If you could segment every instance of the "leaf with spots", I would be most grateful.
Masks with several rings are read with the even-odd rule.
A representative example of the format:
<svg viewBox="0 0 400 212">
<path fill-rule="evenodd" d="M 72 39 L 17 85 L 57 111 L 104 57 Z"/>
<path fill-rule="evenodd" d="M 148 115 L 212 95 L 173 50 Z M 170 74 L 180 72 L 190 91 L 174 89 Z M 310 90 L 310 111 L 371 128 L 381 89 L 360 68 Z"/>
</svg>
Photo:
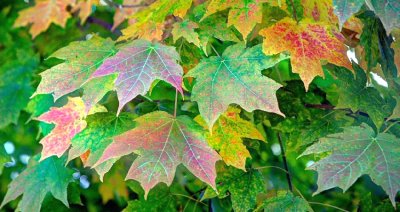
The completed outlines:
<svg viewBox="0 0 400 212">
<path fill-rule="evenodd" d="M 229 105 L 233 103 L 239 104 L 242 108 L 248 111 L 259 109 L 280 114 L 282 114 L 279 109 L 275 93 L 281 86 L 273 80 L 266 77 L 261 74 L 261 70 L 272 67 L 281 61 L 288 58 L 286 55 L 282 54 L 271 56 L 267 56 L 263 54 L 261 45 L 246 49 L 244 44 L 240 43 L 229 47 L 225 50 L 221 57 L 217 56 L 213 56 L 202 60 L 199 64 L 186 75 L 186 77 L 195 77 L 197 81 L 193 88 L 191 99 L 198 102 L 200 114 L 207 124 L 210 130 L 222 112 L 225 112 Z"/>
<path fill-rule="evenodd" d="M 37 155 L 31 159 L 28 166 L 24 171 L 20 173 L 18 177 L 10 183 L 6 194 L 0 207 L 0 209 L 6 204 L 22 195 L 22 198 L 18 205 L 16 211 L 22 211 L 39 212 L 43 201 L 47 193 L 49 193 L 68 207 L 67 192 L 67 187 L 73 180 L 72 175 L 74 171 L 65 166 L 66 160 L 65 156 L 61 158 L 51 157 L 39 162 L 39 155 Z"/>
<path fill-rule="evenodd" d="M 53 155 L 60 157 L 63 155 L 66 150 L 70 147 L 72 138 L 86 127 L 86 121 L 82 119 L 86 116 L 85 109 L 85 105 L 81 98 L 76 97 L 74 98 L 69 98 L 67 104 L 62 107 L 58 108 L 52 107 L 49 112 L 47 112 L 38 117 L 37 120 L 49 123 L 55 124 L 54 129 L 39 142 L 43 145 L 43 149 L 41 155 L 41 161 Z"/>
<path fill-rule="evenodd" d="M 117 92 L 119 103 L 118 113 L 120 112 L 124 105 L 139 95 L 145 95 L 149 89 L 154 80 L 160 79 L 169 83 L 175 87 L 178 91 L 182 93 L 182 80 L 183 68 L 176 62 L 180 59 L 179 55 L 174 48 L 157 43 L 153 43 L 145 40 L 134 40 L 119 48 L 119 52 L 115 55 L 105 60 L 103 64 L 93 73 L 92 78 L 109 75 L 114 73 L 118 73 L 118 77 L 115 82 L 115 88 Z"/>
<path fill-rule="evenodd" d="M 318 189 L 315 193 L 319 193 L 325 190 L 335 187 L 340 187 L 345 191 L 360 177 L 365 174 L 368 174 L 376 184 L 380 185 L 387 194 L 395 207 L 395 199 L 396 195 L 400 189 L 400 145 L 399 147 L 400 139 L 391 134 L 385 133 L 380 133 L 376 134 L 372 128 L 366 125 L 351 127 L 346 127 L 342 133 L 332 134 L 320 139 L 319 142 L 309 147 L 300 155 L 318 154 L 330 152 L 329 156 L 322 159 L 308 168 L 318 172 Z"/>
<path fill-rule="evenodd" d="M 67 9 L 67 7 L 74 4 L 76 0 L 37 0 L 35 6 L 23 10 L 19 12 L 19 16 L 14 23 L 14 27 L 26 26 L 32 24 L 29 31 L 33 38 L 34 38 L 39 34 L 48 29 L 52 23 L 53 23 L 62 27 L 65 27 L 67 21 L 71 16 Z"/>
<path fill-rule="evenodd" d="M 42 79 L 34 95 L 52 93 L 56 101 L 59 98 L 80 88 L 84 83 L 88 81 L 91 75 L 103 62 L 106 58 L 111 56 L 115 52 L 114 43 L 111 39 L 104 39 L 94 35 L 91 39 L 84 41 L 78 41 L 70 43 L 69 45 L 54 52 L 50 57 L 64 60 L 64 62 L 53 67 L 41 73 Z"/>
<path fill-rule="evenodd" d="M 255 208 L 257 195 L 266 191 L 263 176 L 259 171 L 255 170 L 251 170 L 247 172 L 244 172 L 241 170 L 230 167 L 225 167 L 221 166 L 218 170 L 217 184 L 218 196 L 214 191 L 209 188 L 206 189 L 203 199 L 215 197 L 224 198 L 230 196 L 232 202 L 232 206 L 235 211 L 241 211 L 246 212 L 250 210 Z"/>
<path fill-rule="evenodd" d="M 334 13 L 335 13 L 339 20 L 339 27 L 341 30 L 344 24 L 353 14 L 358 12 L 364 4 L 365 2 L 365 0 L 333 0 Z"/>
<path fill-rule="evenodd" d="M 280 52 L 288 51 L 291 56 L 292 69 L 294 73 L 298 73 L 303 81 L 307 90 L 315 76 L 323 76 L 322 65 L 324 61 L 351 69 L 351 64 L 347 57 L 347 48 L 341 40 L 343 40 L 335 36 L 341 36 L 337 34 L 333 34 L 330 28 L 325 25 L 313 23 L 306 19 L 298 23 L 290 18 L 285 18 L 278 22 L 274 25 L 260 31 L 260 34 L 264 37 L 263 46 L 264 53 L 268 55 L 282 53 Z"/>
<path fill-rule="evenodd" d="M 308 204 L 307 200 L 297 196 L 294 196 L 291 192 L 283 191 L 278 191 L 277 195 L 274 197 L 269 198 L 263 201 L 263 206 L 265 211 L 276 212 L 311 212 L 313 211 L 309 204 Z"/>
<path fill-rule="evenodd" d="M 96 113 L 86 117 L 87 127 L 83 131 L 75 135 L 71 141 L 71 148 L 68 154 L 68 161 L 85 154 L 88 154 L 83 162 L 85 166 L 93 166 L 100 158 L 107 146 L 112 143 L 113 137 L 121 134 L 133 128 L 135 115 L 130 113 L 122 113 L 117 116 L 113 113 Z M 100 176 L 101 181 L 105 173 L 109 171 L 111 167 L 117 159 L 110 160 L 96 167 L 96 170 Z"/>
<path fill-rule="evenodd" d="M 335 15 L 334 14 L 334 8 L 332 5 L 332 0 L 300 0 L 302 1 L 304 16 L 306 18 L 312 19 L 317 22 L 324 22 L 328 24 L 335 24 L 337 23 L 337 19 Z"/>
<path fill-rule="evenodd" d="M 109 145 L 100 159 L 97 163 L 98 164 L 113 158 L 117 158 L 133 152 L 140 155 L 133 163 L 127 175 L 126 179 L 134 179 L 141 183 L 147 196 L 149 190 L 161 182 L 170 185 L 174 178 L 176 169 L 179 164 L 183 164 L 187 169 L 200 179 L 215 188 L 215 179 L 216 177 L 215 164 L 220 158 L 218 154 L 208 146 L 205 140 L 205 131 L 195 122 L 187 116 L 180 116 L 175 118 L 167 113 L 160 111 L 156 111 L 140 117 L 136 119 L 137 127 L 125 133 L 114 138 L 114 142 Z"/>
<path fill-rule="evenodd" d="M 219 117 L 219 118 L 212 128 L 212 132 L 207 134 L 207 140 L 210 146 L 217 150 L 226 164 L 241 169 L 245 171 L 245 167 L 246 159 L 251 157 L 249 152 L 246 147 L 243 143 L 242 138 L 247 138 L 260 140 L 265 142 L 264 138 L 254 125 L 250 122 L 241 118 L 239 114 L 241 110 L 237 108 L 233 107 L 229 107 L 227 111 Z M 207 129 L 208 127 L 199 115 L 195 120 Z"/>
</svg>

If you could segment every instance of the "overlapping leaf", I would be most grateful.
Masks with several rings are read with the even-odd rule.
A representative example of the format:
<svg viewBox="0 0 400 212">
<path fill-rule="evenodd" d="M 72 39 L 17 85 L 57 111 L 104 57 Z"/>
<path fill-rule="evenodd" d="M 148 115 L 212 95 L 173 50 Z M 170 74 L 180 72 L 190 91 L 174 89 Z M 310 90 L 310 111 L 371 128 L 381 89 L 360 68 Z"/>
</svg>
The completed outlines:
<svg viewBox="0 0 400 212">
<path fill-rule="evenodd" d="M 198 34 L 193 30 L 197 28 L 198 28 L 198 24 L 194 23 L 196 22 L 191 22 L 191 21 L 187 19 L 181 22 L 176 22 L 173 26 L 173 28 L 171 32 L 173 36 L 174 42 L 176 42 L 179 38 L 183 37 L 184 38 L 190 43 L 192 43 L 200 47 L 200 42 Z"/>
<path fill-rule="evenodd" d="M 263 201 L 264 210 L 266 211 L 277 212 L 309 212 L 313 211 L 309 204 L 308 204 L 307 200 L 304 199 L 293 195 L 292 193 L 283 191 L 278 191 L 278 192 L 277 196 L 270 198 L 267 199 Z"/>
<path fill-rule="evenodd" d="M 221 115 L 212 129 L 212 132 L 207 135 L 207 140 L 210 146 L 217 150 L 226 164 L 241 169 L 245 171 L 245 167 L 246 159 L 250 157 L 250 154 L 243 143 L 242 138 L 247 138 L 256 139 L 264 141 L 264 138 L 254 125 L 250 122 L 243 119 L 239 116 L 240 109 L 232 107 L 230 107 L 225 113 Z M 202 125 L 207 129 L 206 122 L 205 124 L 199 115 L 195 120 Z"/>
<path fill-rule="evenodd" d="M 64 60 L 64 62 L 49 69 L 41 73 L 42 79 L 35 94 L 41 94 L 52 93 L 55 99 L 57 99 L 64 95 L 76 90 L 80 88 L 89 78 L 96 69 L 106 58 L 111 56 L 115 52 L 114 43 L 111 39 L 104 39 L 94 35 L 92 38 L 86 41 L 79 41 L 70 43 L 69 45 L 53 53 L 50 57 L 58 58 Z"/>
<path fill-rule="evenodd" d="M 120 112 L 124 105 L 137 96 L 146 94 L 154 80 L 159 79 L 168 82 L 175 87 L 178 91 L 182 93 L 182 77 L 183 71 L 181 66 L 177 62 L 179 59 L 179 55 L 173 47 L 169 47 L 158 43 L 154 43 L 144 40 L 134 40 L 125 45 L 120 48 L 118 53 L 114 56 L 105 60 L 103 64 L 94 73 L 92 77 L 96 77 L 108 75 L 114 73 L 119 73 L 118 77 L 115 83 L 115 88 L 118 95 L 119 105 L 118 112 Z"/>
<path fill-rule="evenodd" d="M 399 28 L 400 26 L 400 2 L 397 0 L 365 0 L 366 3 L 375 13 L 380 19 L 386 30 L 387 34 L 388 34 L 395 28 Z"/>
<path fill-rule="evenodd" d="M 277 83 L 261 74 L 261 70 L 271 67 L 288 57 L 282 54 L 271 56 L 264 55 L 260 45 L 246 49 L 244 44 L 242 43 L 227 48 L 221 57 L 213 56 L 203 60 L 185 76 L 194 77 L 198 80 L 192 91 L 192 100 L 197 101 L 199 105 L 200 114 L 203 117 L 210 129 L 220 115 L 227 109 L 230 104 L 234 103 L 238 104 L 247 111 L 251 111 L 259 109 L 279 114 L 283 114 L 279 110 L 275 93 L 281 86 Z"/>
<path fill-rule="evenodd" d="M 122 7 L 121 8 L 117 8 L 113 18 L 113 23 L 112 30 L 113 30 L 121 24 L 125 19 L 129 19 L 129 21 L 132 25 L 132 19 L 128 18 L 130 17 L 135 13 L 140 10 L 140 7 L 130 7 L 126 8 Z M 123 3 L 123 5 L 138 5 L 143 1 L 141 0 L 124 0 Z"/>
<path fill-rule="evenodd" d="M 337 19 L 334 14 L 334 8 L 332 5 L 332 0 L 301 0 L 304 10 L 304 17 L 307 18 L 313 19 L 317 22 L 324 22 L 327 24 L 335 24 L 337 23 Z"/>
<path fill-rule="evenodd" d="M 310 22 L 306 19 L 299 23 L 289 18 L 285 18 L 269 28 L 264 29 L 259 33 L 264 37 L 263 46 L 263 50 L 265 54 L 269 55 L 287 51 L 291 54 L 291 59 L 292 69 L 294 73 L 298 73 L 303 81 L 307 90 L 315 76 L 323 76 L 322 66 L 322 61 L 327 61 L 336 65 L 346 67 L 351 69 L 351 65 L 346 54 L 347 48 L 337 36 L 340 35 L 333 35 L 330 29 L 324 25 Z"/>
<path fill-rule="evenodd" d="M 67 192 L 68 184 L 73 181 L 72 175 L 74 171 L 64 166 L 67 158 L 63 157 L 62 158 L 52 157 L 39 162 L 39 155 L 38 155 L 31 159 L 27 169 L 20 173 L 18 177 L 10 183 L 6 196 L 4 198 L 0 207 L 1 208 L 6 204 L 22 195 L 22 198 L 18 205 L 17 211 L 22 211 L 39 212 L 43 201 L 45 198 L 46 194 L 50 192 L 55 198 L 59 200 L 68 207 Z"/>
<path fill-rule="evenodd" d="M 104 151 L 111 142 L 113 137 L 118 135 L 134 127 L 134 123 L 133 119 L 135 118 L 135 114 L 121 113 L 117 118 L 114 113 L 95 113 L 97 114 L 90 115 L 86 118 L 87 126 L 83 131 L 75 135 L 71 141 L 72 148 L 69 151 L 68 157 L 68 161 L 80 156 L 88 152 L 88 156 L 85 158 L 84 163 L 85 166 L 93 166 L 100 158 Z M 96 170 L 100 176 L 100 179 L 102 179 L 105 173 L 109 171 L 112 165 L 117 159 L 115 159 L 106 162 L 96 167 Z"/>
<path fill-rule="evenodd" d="M 76 0 L 38 0 L 34 6 L 21 11 L 17 19 L 14 24 L 15 27 L 26 26 L 32 24 L 29 31 L 33 38 L 39 34 L 44 31 L 53 23 L 64 27 L 67 21 L 70 16 L 70 14 L 67 9 L 68 6 L 74 4 Z"/>
<path fill-rule="evenodd" d="M 170 185 L 174 179 L 176 168 L 179 164 L 183 164 L 191 172 L 200 179 L 215 188 L 216 186 L 215 181 L 216 175 L 215 162 L 220 159 L 219 155 L 207 145 L 204 136 L 204 130 L 191 119 L 186 116 L 180 116 L 176 118 L 162 111 L 152 112 L 136 119 L 137 127 L 115 138 L 113 143 L 109 145 L 100 159 L 97 164 L 99 164 L 109 159 L 115 158 L 135 152 L 140 155 L 132 165 L 126 178 L 139 181 L 145 190 L 146 196 L 150 189 L 159 183 L 163 182 Z"/>
<path fill-rule="evenodd" d="M 212 0 L 208 5 L 207 9 L 207 13 L 205 14 L 204 18 L 214 13 L 230 8 L 228 19 L 228 26 L 234 25 L 242 35 L 244 40 L 245 40 L 252 30 L 257 23 L 261 23 L 262 19 L 262 3 L 269 2 L 266 0 L 252 0 L 248 1 L 236 0 L 229 1 L 223 0 Z"/>
<path fill-rule="evenodd" d="M 365 0 L 333 0 L 334 13 L 336 14 L 339 20 L 339 25 L 340 29 L 341 29 L 344 23 L 355 13 L 359 11 L 361 7 L 365 2 Z"/>
<path fill-rule="evenodd" d="M 71 141 L 72 138 L 86 127 L 86 121 L 82 119 L 86 116 L 84 103 L 81 98 L 76 97 L 74 98 L 69 98 L 67 104 L 62 107 L 58 108 L 51 108 L 49 112 L 43 114 L 37 118 L 37 120 L 49 123 L 55 124 L 54 129 L 47 135 L 39 142 L 43 145 L 43 149 L 41 155 L 41 161 L 53 155 L 61 157 L 66 150 L 70 147 Z"/>
<path fill-rule="evenodd" d="M 388 133 L 381 133 L 375 134 L 372 128 L 366 125 L 344 128 L 344 132 L 330 135 L 319 140 L 321 141 L 309 147 L 302 155 L 317 154 L 327 152 L 331 152 L 331 154 L 308 168 L 318 172 L 318 190 L 314 193 L 319 193 L 325 190 L 335 187 L 340 187 L 345 191 L 361 176 L 365 174 L 370 175 L 373 181 L 377 184 L 381 186 L 388 195 L 394 207 L 396 195 L 400 189 L 400 139 Z"/>
</svg>

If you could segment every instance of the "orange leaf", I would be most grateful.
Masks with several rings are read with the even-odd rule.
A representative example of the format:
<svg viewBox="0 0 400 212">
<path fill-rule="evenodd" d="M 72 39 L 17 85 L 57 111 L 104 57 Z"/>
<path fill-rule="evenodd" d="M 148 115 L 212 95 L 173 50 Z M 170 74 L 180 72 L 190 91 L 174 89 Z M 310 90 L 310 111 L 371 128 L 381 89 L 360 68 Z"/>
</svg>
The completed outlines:
<svg viewBox="0 0 400 212">
<path fill-rule="evenodd" d="M 31 23 L 32 25 L 29 31 L 33 38 L 34 38 L 43 31 L 47 30 L 51 23 L 53 23 L 64 27 L 67 21 L 71 14 L 67 11 L 67 6 L 74 4 L 75 0 L 37 0 L 35 6 L 24 10 L 19 13 L 19 16 L 14 23 L 14 27 L 26 26 Z"/>
<path fill-rule="evenodd" d="M 260 31 L 260 34 L 264 37 L 263 46 L 263 50 L 265 54 L 270 55 L 277 54 L 286 51 L 291 54 L 291 59 L 292 69 L 294 73 L 298 73 L 303 81 L 307 90 L 315 75 L 316 76 L 323 76 L 323 71 L 321 66 L 322 60 L 325 60 L 336 65 L 345 67 L 351 69 L 351 64 L 346 55 L 347 48 L 339 38 L 340 34 L 333 34 L 328 27 L 317 23 L 310 23 L 307 19 L 299 23 L 289 18 L 285 18 L 274 25 Z"/>
</svg>

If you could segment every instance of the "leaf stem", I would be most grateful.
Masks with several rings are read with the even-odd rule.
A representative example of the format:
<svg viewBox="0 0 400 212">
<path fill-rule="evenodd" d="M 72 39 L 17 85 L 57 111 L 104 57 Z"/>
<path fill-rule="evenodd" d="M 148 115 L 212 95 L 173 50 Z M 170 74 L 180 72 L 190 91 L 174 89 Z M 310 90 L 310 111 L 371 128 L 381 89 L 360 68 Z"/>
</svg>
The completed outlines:
<svg viewBox="0 0 400 212">
<path fill-rule="evenodd" d="M 286 176 L 289 188 L 290 191 L 293 192 L 293 187 L 290 173 L 289 171 L 287 162 L 285 153 L 281 137 L 280 133 L 278 133 L 278 139 L 280 146 L 282 154 L 283 164 L 284 162 L 284 167 L 286 171 Z"/>
<path fill-rule="evenodd" d="M 290 0 L 291 5 L 293 10 L 293 17 L 296 21 L 298 23 L 299 22 L 297 16 L 297 14 L 293 0 Z"/>
<path fill-rule="evenodd" d="M 317 205 L 321 205 L 327 207 L 333 208 L 338 210 L 341 211 L 345 212 L 349 212 L 349 211 L 333 205 L 323 203 L 317 202 L 310 202 L 310 201 L 307 203 Z"/>
<path fill-rule="evenodd" d="M 187 198 L 196 202 L 199 203 L 203 204 L 203 205 L 207 206 L 208 205 L 194 198 L 187 195 L 174 193 L 170 193 L 173 195 L 177 196 L 181 196 Z"/>
<path fill-rule="evenodd" d="M 288 173 L 287 170 L 284 169 L 280 167 L 276 166 L 264 166 L 260 167 L 256 167 L 252 169 L 260 170 L 270 168 L 275 168 L 280 170 L 286 173 Z"/>
<path fill-rule="evenodd" d="M 176 89 L 175 99 L 174 106 L 174 118 L 176 118 L 177 112 L 177 104 L 178 94 L 178 90 Z"/>
<path fill-rule="evenodd" d="M 221 57 L 219 53 L 217 51 L 211 43 L 210 45 L 213 50 L 217 55 L 219 57 Z"/>
<path fill-rule="evenodd" d="M 399 123 L 400 123 L 400 121 L 394 121 L 396 122 L 392 122 L 382 133 L 386 133 L 390 128 Z"/>
</svg>

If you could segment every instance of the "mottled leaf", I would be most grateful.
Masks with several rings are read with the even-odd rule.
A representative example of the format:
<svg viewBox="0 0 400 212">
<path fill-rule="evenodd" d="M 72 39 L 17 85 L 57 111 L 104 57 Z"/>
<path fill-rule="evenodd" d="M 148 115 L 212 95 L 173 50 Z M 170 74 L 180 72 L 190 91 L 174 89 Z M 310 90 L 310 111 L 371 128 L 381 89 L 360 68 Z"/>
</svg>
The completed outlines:
<svg viewBox="0 0 400 212">
<path fill-rule="evenodd" d="M 186 116 L 180 116 L 176 118 L 162 111 L 157 111 L 152 113 L 147 114 L 136 119 L 137 127 L 115 138 L 113 143 L 109 145 L 97 164 L 112 158 L 116 158 L 134 152 L 140 155 L 132 165 L 127 175 L 126 179 L 133 179 L 139 181 L 145 190 L 146 196 L 151 188 L 162 182 L 170 185 L 174 179 L 176 168 L 179 164 L 183 164 L 187 169 L 200 179 L 215 188 L 215 181 L 216 175 L 215 166 L 215 162 L 220 159 L 219 155 L 207 145 L 204 136 L 204 130 L 191 119 Z"/>
<path fill-rule="evenodd" d="M 245 167 L 246 159 L 251 157 L 249 152 L 246 147 L 243 143 L 242 138 L 248 138 L 261 140 L 265 142 L 264 138 L 254 125 L 250 122 L 241 118 L 239 114 L 240 113 L 240 109 L 232 107 L 229 107 L 227 111 L 219 117 L 219 118 L 212 128 L 212 132 L 207 134 L 207 141 L 209 145 L 213 148 L 218 151 L 225 163 L 245 171 Z M 201 116 L 197 116 L 195 120 L 207 129 L 208 129 L 207 124 L 201 118 Z"/>
<path fill-rule="evenodd" d="M 43 94 L 52 93 L 55 99 L 56 100 L 62 96 L 78 89 L 85 83 L 96 69 L 106 58 L 114 54 L 114 42 L 110 39 L 104 39 L 94 35 L 91 39 L 84 41 L 78 41 L 70 43 L 69 45 L 60 49 L 53 53 L 50 57 L 62 59 L 64 62 L 53 67 L 41 73 L 42 79 L 35 94 Z"/>
<path fill-rule="evenodd" d="M 123 133 L 130 129 L 134 128 L 134 121 L 133 121 L 136 116 L 133 114 L 126 113 L 122 113 L 117 116 L 113 113 L 94 113 L 96 114 L 90 115 L 86 118 L 87 126 L 83 131 L 75 135 L 71 141 L 72 148 L 69 151 L 68 157 L 68 161 L 69 161 L 86 153 L 89 152 L 84 162 L 84 166 L 93 166 L 100 158 L 104 151 L 111 142 L 113 137 Z M 101 181 L 105 173 L 109 171 L 112 165 L 117 159 L 106 162 L 96 167 L 96 170 L 100 176 Z"/>
<path fill-rule="evenodd" d="M 47 193 L 51 193 L 54 197 L 64 203 L 68 208 L 67 193 L 67 188 L 69 183 L 73 181 L 72 175 L 74 171 L 64 166 L 67 158 L 63 157 L 62 158 L 52 157 L 48 158 L 39 162 L 39 154 L 31 159 L 29 165 L 24 171 L 20 173 L 18 177 L 9 184 L 8 190 L 6 195 L 4 198 L 0 208 L 9 202 L 15 199 L 21 195 L 23 195 L 16 211 L 22 211 L 39 212 L 43 201 Z"/>
<path fill-rule="evenodd" d="M 193 88 L 191 99 L 198 102 L 201 116 L 203 117 L 210 129 L 222 113 L 233 103 L 239 104 L 242 108 L 248 111 L 259 109 L 283 115 L 279 109 L 275 93 L 281 86 L 277 83 L 261 74 L 261 70 L 271 67 L 288 57 L 284 55 L 267 56 L 262 53 L 261 45 L 246 49 L 244 44 L 242 43 L 227 48 L 224 52 L 221 57 L 214 56 L 204 59 L 193 69 L 185 77 L 195 77 L 197 81 Z"/>
<path fill-rule="evenodd" d="M 341 30 L 343 26 L 346 21 L 355 13 L 359 11 L 361 7 L 365 2 L 365 0 L 333 0 L 334 13 L 336 14 L 339 20 L 339 27 Z"/>
<path fill-rule="evenodd" d="M 289 18 L 285 18 L 274 25 L 268 28 L 261 30 L 260 33 L 264 38 L 263 45 L 263 50 L 265 54 L 269 55 L 287 51 L 291 54 L 291 59 L 292 69 L 294 73 L 298 73 L 303 81 L 307 90 L 315 76 L 323 76 L 323 72 L 321 66 L 323 61 L 327 61 L 336 65 L 346 67 L 351 69 L 351 65 L 346 54 L 347 49 L 340 39 L 336 37 L 337 35 L 332 34 L 331 29 L 324 25 L 316 23 L 311 23 L 306 19 L 299 23 Z"/>
<path fill-rule="evenodd" d="M 278 191 L 278 192 L 277 196 L 269 198 L 263 201 L 263 203 L 264 211 L 275 212 L 308 212 L 313 211 L 312 209 L 306 200 L 300 197 L 294 196 L 292 193 L 283 191 Z"/>
<path fill-rule="evenodd" d="M 395 28 L 399 28 L 400 26 L 400 1 L 396 0 L 365 0 L 365 1 L 369 8 L 373 10 L 375 13 L 380 19 L 386 30 L 387 34 L 391 33 L 391 31 Z"/>
<path fill-rule="evenodd" d="M 255 170 L 251 170 L 247 172 L 233 168 L 222 168 L 218 171 L 217 184 L 217 189 L 219 193 L 218 198 L 224 198 L 229 194 L 231 199 L 234 211 L 241 211 L 246 212 L 250 210 L 255 208 L 256 204 L 256 199 L 258 194 L 265 192 L 265 187 L 263 177 L 259 171 Z M 215 193 L 211 189 L 207 188 L 203 198 L 210 198 L 206 196 L 212 197 Z"/>
<path fill-rule="evenodd" d="M 328 152 L 332 153 L 308 168 L 318 172 L 318 190 L 314 193 L 319 193 L 325 190 L 335 187 L 339 187 L 346 191 L 361 175 L 368 174 L 376 184 L 380 185 L 388 195 L 394 206 L 396 195 L 400 189 L 400 158 L 399 156 L 400 148 L 399 144 L 400 140 L 393 135 L 386 133 L 380 133 L 376 134 L 372 128 L 367 125 L 360 125 L 362 126 L 348 127 L 344 128 L 344 132 L 330 135 L 320 139 L 319 142 L 309 147 L 302 155 L 317 154 Z"/>
<path fill-rule="evenodd" d="M 301 0 L 303 7 L 304 17 L 307 18 L 312 19 L 317 22 L 324 22 L 328 24 L 335 24 L 337 23 L 337 19 L 335 15 L 334 14 L 334 8 L 332 5 L 332 0 Z"/>
<path fill-rule="evenodd" d="M 118 113 L 120 112 L 124 105 L 139 95 L 145 95 L 150 88 L 153 81 L 157 79 L 163 80 L 173 85 L 178 91 L 182 93 L 182 76 L 183 72 L 182 68 L 177 62 L 179 59 L 179 55 L 174 48 L 157 43 L 152 43 L 145 40 L 134 40 L 121 47 L 116 55 L 107 59 L 94 73 L 92 77 L 96 77 L 108 75 L 117 72 L 119 73 L 118 77 L 115 83 L 115 88 L 118 95 L 119 104 Z"/>
<path fill-rule="evenodd" d="M 106 94 L 110 91 L 114 90 L 114 83 L 117 77 L 115 74 L 113 75 L 109 75 L 92 80 L 84 84 L 82 87 L 84 91 L 82 97 L 82 99 L 85 105 L 85 109 L 87 114 L 104 96 Z"/>
<path fill-rule="evenodd" d="M 41 161 L 53 155 L 61 157 L 66 150 L 70 147 L 71 141 L 72 138 L 86 127 L 86 123 L 83 119 L 86 115 L 85 111 L 85 107 L 83 102 L 81 98 L 76 97 L 74 98 L 69 98 L 67 104 L 62 107 L 58 108 L 52 107 L 49 112 L 47 112 L 38 117 L 37 120 L 49 123 L 55 124 L 54 129 L 39 142 L 43 145 L 43 149 L 41 155 Z"/>
<path fill-rule="evenodd" d="M 32 24 L 29 31 L 34 39 L 38 34 L 48 29 L 52 22 L 53 23 L 58 25 L 64 27 L 69 17 L 71 16 L 67 9 L 68 6 L 74 4 L 75 0 L 37 0 L 35 6 L 23 10 L 19 12 L 19 16 L 14 23 L 14 27 L 26 26 Z"/>
<path fill-rule="evenodd" d="M 142 199 L 134 200 L 128 202 L 128 206 L 123 210 L 124 212 L 139 211 L 157 212 L 161 211 L 166 212 L 173 212 L 177 211 L 177 204 L 175 197 L 170 193 L 169 188 L 164 185 L 158 185 L 151 191 L 150 192 L 146 200 Z"/>
</svg>

